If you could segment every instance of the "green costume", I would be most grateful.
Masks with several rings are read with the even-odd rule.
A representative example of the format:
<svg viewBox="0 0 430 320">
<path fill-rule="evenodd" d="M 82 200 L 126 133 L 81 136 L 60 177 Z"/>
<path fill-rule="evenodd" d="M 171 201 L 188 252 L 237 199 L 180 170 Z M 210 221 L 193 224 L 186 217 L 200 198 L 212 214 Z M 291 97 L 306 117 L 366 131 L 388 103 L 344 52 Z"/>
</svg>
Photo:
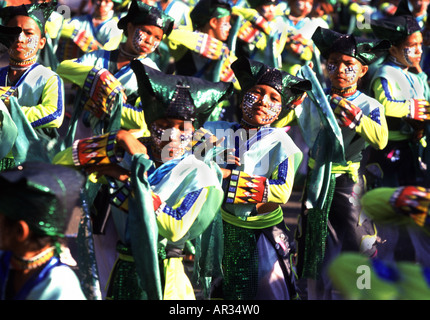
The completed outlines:
<svg viewBox="0 0 430 320">
<path fill-rule="evenodd" d="M 155 168 L 154 162 L 159 161 L 151 151 L 151 144 L 148 144 L 150 158 L 142 154 L 132 156 L 114 152 L 119 150 L 114 147 L 115 131 L 101 136 L 77 140 L 71 148 L 58 155 L 56 161 L 81 166 L 119 162 L 123 166 L 131 171 L 130 181 L 126 183 L 111 180 L 111 190 L 112 214 L 120 241 L 117 247 L 119 258 L 114 267 L 107 295 L 111 299 L 195 299 L 193 289 L 184 271 L 182 263 L 182 252 L 185 241 L 197 238 L 208 226 L 218 211 L 222 201 L 222 191 L 220 185 L 220 169 L 210 156 L 199 158 L 186 153 Z M 148 67 L 136 60 L 131 65 L 138 79 L 140 96 L 145 102 L 145 119 L 148 125 L 161 118 L 172 118 L 193 121 L 196 126 L 203 123 L 218 102 L 229 97 L 232 91 L 231 83 L 213 83 L 190 77 L 168 75 Z M 195 137 L 183 137 L 184 147 L 197 146 L 203 136 L 196 133 Z M 93 150 L 92 157 L 88 157 L 88 150 Z M 164 137 L 160 132 L 159 141 Z M 151 143 L 156 143 L 158 139 L 153 139 Z M 158 134 L 152 131 L 154 137 Z"/>
<path fill-rule="evenodd" d="M 312 80 L 313 90 L 303 102 L 292 110 L 285 118 L 278 121 L 275 126 L 284 126 L 297 121 L 305 141 L 309 148 L 309 170 L 303 202 L 303 209 L 299 219 L 300 227 L 296 235 L 298 243 L 298 271 L 301 276 L 313 279 L 324 279 L 323 267 L 337 251 L 346 250 L 360 251 L 369 255 L 375 254 L 376 235 L 371 221 L 362 216 L 358 200 L 364 191 L 363 179 L 359 169 L 363 151 L 368 144 L 376 148 L 383 148 L 387 142 L 388 133 L 382 105 L 372 98 L 355 89 L 343 98 L 353 105 L 361 116 L 356 124 L 340 127 L 333 111 L 338 107 L 330 100 L 334 90 L 328 94 L 324 93 L 315 76 L 309 67 L 303 67 L 300 73 L 304 78 Z M 327 29 L 318 28 L 312 39 L 326 59 L 331 52 L 339 52 L 354 57 L 363 64 L 370 64 L 389 47 L 389 43 L 381 41 L 375 42 L 356 38 L 350 35 L 343 35 Z"/>
<path fill-rule="evenodd" d="M 8 155 L 2 155 L 2 170 L 20 163 L 28 159 L 33 160 L 39 159 L 37 153 L 31 154 L 29 147 L 32 142 L 46 143 L 58 137 L 57 129 L 62 125 L 64 114 L 64 91 L 62 79 L 54 72 L 33 60 L 29 61 L 15 61 L 11 58 L 9 65 L 0 69 L 0 82 L 2 86 L 1 99 L 8 105 L 10 117 L 18 129 L 18 134 L 15 143 L 11 145 Z M 6 7 L 0 10 L 0 16 L 7 22 L 13 17 L 19 15 L 29 16 L 35 21 L 44 36 L 45 22 L 55 8 L 52 4 L 43 3 L 31 5 L 14 7 Z M 20 78 L 11 83 L 8 76 L 10 68 L 17 68 L 25 71 Z"/>
<path fill-rule="evenodd" d="M 60 257 L 61 249 L 56 239 L 64 237 L 66 232 L 70 232 L 71 219 L 74 208 L 81 205 L 80 190 L 84 181 L 83 175 L 72 169 L 40 162 L 25 162 L 20 167 L 0 174 L 0 193 L 1 213 L 13 221 L 24 220 L 29 226 L 30 230 L 38 236 L 48 236 L 53 238 L 53 246 L 40 254 L 36 260 L 30 262 L 21 260 L 8 251 L 0 251 L 0 299 L 27 300 L 86 300 L 81 285 L 74 271 L 68 266 L 62 262 Z M 11 269 L 27 269 L 39 263 L 44 266 L 40 272 L 29 278 L 24 286 L 13 296 L 6 290 Z"/>
<path fill-rule="evenodd" d="M 287 134 L 281 129 L 266 126 L 254 127 L 244 122 L 238 123 L 221 121 L 205 122 L 204 128 L 216 135 L 218 139 L 225 138 L 224 145 L 227 149 L 233 148 L 236 156 L 240 158 L 240 166 L 223 162 L 219 166 L 232 170 L 231 177 L 223 182 L 224 202 L 221 208 L 221 215 L 202 237 L 201 247 L 205 248 L 200 259 L 202 267 L 202 277 L 222 277 L 222 298 L 235 300 L 250 299 L 297 299 L 297 294 L 294 277 L 289 259 L 291 253 L 282 211 L 280 205 L 287 202 L 291 193 L 295 173 L 302 159 L 302 154 Z M 232 66 L 244 94 L 257 84 L 265 84 L 277 90 L 282 96 L 282 108 L 311 87 L 309 82 L 255 61 L 240 57 Z M 270 203 L 277 204 L 275 209 L 261 214 L 257 212 L 257 204 Z M 215 245 L 223 245 L 223 255 L 217 254 Z"/>
</svg>

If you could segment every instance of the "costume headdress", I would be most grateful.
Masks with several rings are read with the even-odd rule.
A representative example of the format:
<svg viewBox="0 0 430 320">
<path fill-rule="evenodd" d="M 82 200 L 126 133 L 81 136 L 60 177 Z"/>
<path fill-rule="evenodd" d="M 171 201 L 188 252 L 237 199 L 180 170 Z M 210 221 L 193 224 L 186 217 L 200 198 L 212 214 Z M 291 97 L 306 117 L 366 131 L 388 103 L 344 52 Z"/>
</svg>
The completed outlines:
<svg viewBox="0 0 430 320">
<path fill-rule="evenodd" d="M 50 16 L 55 9 L 57 4 L 56 2 L 44 2 L 40 3 L 36 3 L 29 5 L 11 6 L 7 6 L 1 9 L 0 10 L 0 17 L 5 25 L 10 19 L 16 16 L 22 15 L 31 17 L 37 24 L 43 36 L 45 33 L 45 25 Z"/>
<path fill-rule="evenodd" d="M 0 54 L 6 52 L 10 46 L 14 43 L 17 38 L 22 31 L 23 30 L 19 27 L 8 27 L 1 25 L 0 26 Z"/>
<path fill-rule="evenodd" d="M 219 82 L 212 82 L 202 79 L 188 76 L 172 75 L 161 72 L 144 65 L 138 60 L 131 61 L 131 67 L 136 75 L 139 88 L 139 94 L 143 103 L 146 123 L 149 124 L 160 118 L 169 117 L 185 120 L 193 121 L 195 128 L 200 127 L 204 123 L 219 102 L 227 99 L 232 93 L 233 87 L 231 83 Z"/>
<path fill-rule="evenodd" d="M 232 10 L 230 5 L 227 0 L 200 0 L 190 12 L 190 17 L 192 21 L 193 27 L 195 30 L 200 28 L 204 26 L 208 22 L 209 22 L 211 18 L 221 18 L 230 15 Z"/>
<path fill-rule="evenodd" d="M 118 22 L 118 28 L 125 30 L 127 27 L 127 23 L 130 22 L 134 24 L 148 25 L 152 25 L 161 28 L 166 36 L 169 35 L 173 28 L 174 23 L 174 19 L 156 7 L 150 6 L 140 1 L 132 0 L 130 7 L 127 14 L 122 18 Z"/>
<path fill-rule="evenodd" d="M 322 56 L 327 59 L 332 52 L 337 52 L 348 55 L 357 59 L 364 65 L 368 65 L 377 60 L 381 55 L 385 54 L 392 44 L 387 40 L 379 40 L 375 41 L 357 37 L 353 35 L 342 34 L 325 28 L 318 27 L 311 38 L 320 51 Z"/>
<path fill-rule="evenodd" d="M 416 32 L 422 30 L 415 18 L 412 14 L 409 8 L 407 0 L 402 0 L 399 4 L 397 9 L 394 15 L 385 19 L 371 20 L 371 27 L 373 32 L 377 38 L 381 39 L 385 39 L 390 40 L 392 44 L 396 45 L 404 40 L 410 35 Z"/>
<path fill-rule="evenodd" d="M 26 221 L 32 231 L 39 235 L 43 236 L 62 237 L 67 230 L 74 208 L 80 205 L 80 192 L 84 182 L 84 176 L 77 171 L 64 166 L 41 162 L 26 162 L 11 170 L 0 172 L 0 212 L 13 220 L 22 220 Z"/>
<path fill-rule="evenodd" d="M 268 85 L 274 88 L 281 94 L 283 107 L 285 107 L 290 103 L 298 98 L 306 91 L 311 90 L 311 82 L 307 80 L 294 76 L 286 72 L 268 66 L 260 62 L 243 58 L 238 58 L 231 66 L 234 73 L 240 84 L 243 93 L 244 93 L 256 85 L 261 84 Z"/>
</svg>

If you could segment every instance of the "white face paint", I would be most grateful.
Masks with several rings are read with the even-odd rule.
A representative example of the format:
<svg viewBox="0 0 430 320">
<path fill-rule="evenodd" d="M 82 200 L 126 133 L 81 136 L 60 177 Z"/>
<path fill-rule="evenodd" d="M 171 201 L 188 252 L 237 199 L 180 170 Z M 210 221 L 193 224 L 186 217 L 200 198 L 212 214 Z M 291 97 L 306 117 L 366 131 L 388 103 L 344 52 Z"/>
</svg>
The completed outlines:
<svg viewBox="0 0 430 320">
<path fill-rule="evenodd" d="M 420 59 L 423 52 L 421 47 L 405 47 L 403 53 L 404 53 L 404 57 L 406 61 L 409 65 L 413 65 L 414 63 L 413 61 L 417 59 Z"/>
<path fill-rule="evenodd" d="M 223 22 L 220 27 L 220 32 L 222 36 L 223 37 L 227 38 L 229 34 L 229 32 L 231 28 L 231 24 L 228 22 Z"/>
<path fill-rule="evenodd" d="M 166 159 L 166 161 L 171 159 L 179 157 L 185 153 L 185 148 L 191 141 L 193 137 L 193 133 L 192 130 L 186 132 L 182 131 L 175 127 L 166 129 L 159 127 L 155 122 L 150 125 L 151 139 L 155 153 L 156 153 L 162 156 L 162 160 Z M 174 149 L 173 155 L 169 155 L 170 149 Z"/>
<path fill-rule="evenodd" d="M 20 43 L 24 45 L 25 52 L 24 54 L 24 58 L 26 59 L 30 57 L 32 57 L 36 54 L 38 50 L 38 46 L 40 41 L 40 37 L 37 35 L 31 35 L 27 37 L 24 32 L 21 32 L 18 37 L 18 43 Z M 11 49 L 10 48 L 12 55 L 15 50 Z"/>
<path fill-rule="evenodd" d="M 271 123 L 280 113 L 282 108 L 282 104 L 277 102 L 271 102 L 269 95 L 264 95 L 262 102 L 265 107 L 264 112 L 265 110 L 266 116 L 260 121 L 266 123 Z M 255 112 L 253 109 L 255 105 L 259 99 L 259 96 L 249 92 L 244 95 L 243 102 L 243 111 L 250 120 L 255 116 Z"/>
<path fill-rule="evenodd" d="M 145 31 L 140 28 L 136 28 L 134 33 L 133 36 L 133 41 L 132 41 L 134 49 L 138 52 L 142 52 L 142 45 L 145 44 L 145 43 L 149 36 L 148 35 Z M 153 52 L 159 45 L 160 41 L 153 41 L 152 45 L 147 52 L 144 53 L 149 54 Z"/>
<path fill-rule="evenodd" d="M 346 66 L 342 69 L 338 70 L 338 65 L 330 64 L 331 63 L 327 64 L 327 70 L 330 75 L 333 75 L 338 71 L 340 75 L 340 73 L 346 74 L 345 75 L 346 79 L 349 83 L 350 82 L 354 81 L 357 77 L 359 71 L 358 66 L 354 65 L 355 66 Z"/>
<path fill-rule="evenodd" d="M 297 9 L 298 9 L 302 12 L 311 12 L 312 8 L 312 4 L 310 2 L 306 1 L 297 1 L 295 5 L 296 5 Z"/>
</svg>

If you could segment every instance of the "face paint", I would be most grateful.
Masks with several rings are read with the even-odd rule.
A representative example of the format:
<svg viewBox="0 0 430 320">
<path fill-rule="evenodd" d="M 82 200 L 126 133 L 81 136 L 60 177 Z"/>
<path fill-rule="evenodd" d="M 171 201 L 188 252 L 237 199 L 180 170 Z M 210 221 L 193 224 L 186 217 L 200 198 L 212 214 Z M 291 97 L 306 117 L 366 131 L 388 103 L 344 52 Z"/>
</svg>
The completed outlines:
<svg viewBox="0 0 430 320">
<path fill-rule="evenodd" d="M 310 2 L 306 1 L 297 1 L 296 4 L 297 9 L 298 9 L 303 12 L 310 12 L 312 9 L 312 4 Z"/>
<path fill-rule="evenodd" d="M 185 153 L 185 148 L 191 141 L 193 137 L 193 132 L 190 130 L 188 133 L 180 130 L 177 128 L 167 128 L 169 129 L 160 128 L 156 123 L 152 123 L 150 127 L 152 146 L 153 144 L 154 151 L 157 155 L 161 155 L 161 160 L 168 160 L 180 157 Z M 173 155 L 170 154 L 170 150 L 171 148 L 175 149 Z"/>
<path fill-rule="evenodd" d="M 223 22 L 220 27 L 220 32 L 222 36 L 223 37 L 227 38 L 229 34 L 229 32 L 231 28 L 231 24 L 228 22 Z"/>
<path fill-rule="evenodd" d="M 24 57 L 26 58 L 34 56 L 38 49 L 38 46 L 40 39 L 38 35 L 32 35 L 28 37 L 26 36 L 24 32 L 21 32 L 18 37 L 17 42 L 25 45 L 26 52 L 25 50 Z"/>
<path fill-rule="evenodd" d="M 329 74 L 333 74 L 337 69 L 337 66 L 333 64 L 327 64 L 327 72 L 328 70 Z"/>
<path fill-rule="evenodd" d="M 346 76 L 348 82 L 354 82 L 357 77 L 358 69 L 358 67 L 356 66 L 348 66 L 350 67 L 345 67 L 344 72 Z"/>
<path fill-rule="evenodd" d="M 403 53 L 404 53 L 404 57 L 406 61 L 409 65 L 413 65 L 415 63 L 412 61 L 419 59 L 421 59 L 420 58 L 422 54 L 422 48 L 420 47 L 405 47 Z"/>
<path fill-rule="evenodd" d="M 142 50 L 141 46 L 146 42 L 148 38 L 148 34 L 140 28 L 136 28 L 133 37 L 133 45 L 134 49 L 138 52 L 141 52 Z M 157 41 L 153 40 L 152 46 L 146 54 L 152 53 L 158 46 L 160 42 L 161 41 Z"/>
<path fill-rule="evenodd" d="M 348 66 L 343 69 L 344 70 L 339 70 L 339 73 L 344 73 L 348 82 L 352 82 L 355 81 L 356 78 L 358 73 L 358 66 Z M 327 70 L 330 75 L 334 75 L 338 68 L 336 65 L 332 64 L 327 64 Z"/>
<path fill-rule="evenodd" d="M 280 112 L 282 108 L 282 104 L 277 102 L 271 102 L 269 97 L 265 94 L 262 100 L 262 104 L 265 106 L 264 110 L 267 115 L 263 118 L 259 120 L 264 123 L 269 123 L 273 121 Z M 244 95 L 243 104 L 243 111 L 250 120 L 255 116 L 253 108 L 259 99 L 259 96 L 249 92 Z"/>
</svg>

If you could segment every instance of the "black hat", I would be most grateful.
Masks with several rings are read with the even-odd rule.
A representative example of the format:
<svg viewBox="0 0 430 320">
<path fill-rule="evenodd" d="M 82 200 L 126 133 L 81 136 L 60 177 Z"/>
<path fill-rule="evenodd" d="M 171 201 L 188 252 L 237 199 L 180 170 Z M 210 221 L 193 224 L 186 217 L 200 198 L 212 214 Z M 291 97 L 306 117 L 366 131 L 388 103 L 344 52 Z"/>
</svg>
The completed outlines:
<svg viewBox="0 0 430 320">
<path fill-rule="evenodd" d="M 10 46 L 14 43 L 17 38 L 22 31 L 23 30 L 19 27 L 8 27 L 1 25 L 0 26 L 0 54 L 6 52 Z"/>
<path fill-rule="evenodd" d="M 386 53 L 391 46 L 391 43 L 387 40 L 378 40 L 376 41 L 364 38 L 360 38 L 353 35 L 342 34 L 325 28 L 318 27 L 311 38 L 320 51 L 322 56 L 327 59 L 331 52 L 337 52 L 345 54 L 355 58 L 360 61 L 364 65 L 368 65 L 377 60 L 382 55 Z"/>
<path fill-rule="evenodd" d="M 62 237 L 66 231 L 74 209 L 81 204 L 81 191 L 84 181 L 84 176 L 75 170 L 64 166 L 41 162 L 25 162 L 17 167 L 0 173 L 0 213 L 13 220 L 23 220 L 27 222 L 31 230 L 39 235 L 56 236 Z"/>
<path fill-rule="evenodd" d="M 180 119 L 188 121 L 192 121 L 196 128 L 202 126 L 217 105 L 221 102 L 228 99 L 233 92 L 233 87 L 232 83 L 222 82 L 213 82 L 194 77 L 167 74 L 151 68 L 143 64 L 137 60 L 133 60 L 130 65 L 136 75 L 138 83 L 138 89 L 144 111 L 146 123 L 149 124 L 160 118 L 168 117 Z"/>
<path fill-rule="evenodd" d="M 134 24 L 151 25 L 161 28 L 166 36 L 169 35 L 173 28 L 174 23 L 174 19 L 156 7 L 150 6 L 140 1 L 133 0 L 128 11 L 127 15 L 126 15 L 118 21 L 118 29 L 127 29 L 127 23 L 130 22 Z"/>
<path fill-rule="evenodd" d="M 310 81 L 292 75 L 284 71 L 270 67 L 260 62 L 241 57 L 236 60 L 231 66 L 232 69 L 241 87 L 242 92 L 246 92 L 254 86 L 259 84 L 263 84 L 271 86 L 281 94 L 283 107 L 285 107 L 300 96 L 306 91 L 311 90 L 312 86 Z"/>
<path fill-rule="evenodd" d="M 45 33 L 45 25 L 50 16 L 55 9 L 57 4 L 56 2 L 44 2 L 40 3 L 36 3 L 29 5 L 11 6 L 7 6 L 1 9 L 0 10 L 0 17 L 5 25 L 10 19 L 16 16 L 22 15 L 31 17 L 37 24 L 43 36 Z"/>
<path fill-rule="evenodd" d="M 373 32 L 377 38 L 381 39 L 385 39 L 389 40 L 393 44 L 397 44 L 403 41 L 410 35 L 418 31 L 421 31 L 421 28 L 415 17 L 414 17 L 409 9 L 408 2 L 407 0 L 402 0 L 399 4 L 395 14 L 392 16 L 387 18 L 375 20 L 371 20 L 371 27 Z"/>
</svg>

